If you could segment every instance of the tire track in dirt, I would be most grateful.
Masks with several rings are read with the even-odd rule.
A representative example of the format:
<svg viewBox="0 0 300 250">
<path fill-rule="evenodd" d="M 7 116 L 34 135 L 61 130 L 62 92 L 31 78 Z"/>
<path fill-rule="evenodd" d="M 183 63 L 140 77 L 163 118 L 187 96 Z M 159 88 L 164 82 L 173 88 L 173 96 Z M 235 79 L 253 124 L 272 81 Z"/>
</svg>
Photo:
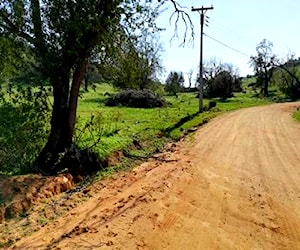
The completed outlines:
<svg viewBox="0 0 300 250">
<path fill-rule="evenodd" d="M 226 114 L 213 120 L 201 128 L 193 135 L 175 145 L 171 146 L 169 151 L 156 156 L 129 173 L 121 173 L 106 181 L 98 184 L 100 189 L 91 190 L 92 198 L 73 210 L 70 215 L 44 227 L 33 235 L 19 241 L 15 247 L 30 249 L 118 249 L 300 249 L 300 156 L 300 125 L 293 121 L 291 114 L 300 104 L 290 103 L 250 108 Z"/>
</svg>

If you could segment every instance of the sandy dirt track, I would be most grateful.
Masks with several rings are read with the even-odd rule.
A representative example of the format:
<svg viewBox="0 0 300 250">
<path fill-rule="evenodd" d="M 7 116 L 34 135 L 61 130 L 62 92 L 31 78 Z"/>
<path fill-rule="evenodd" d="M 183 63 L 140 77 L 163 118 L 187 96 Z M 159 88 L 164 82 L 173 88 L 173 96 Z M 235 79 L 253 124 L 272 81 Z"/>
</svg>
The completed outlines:
<svg viewBox="0 0 300 250">
<path fill-rule="evenodd" d="M 120 173 L 108 180 L 96 184 L 90 189 L 91 198 L 73 210 L 66 216 L 46 226 L 32 235 L 19 241 L 15 247 L 25 249 L 300 249 L 300 125 L 293 120 L 291 114 L 300 103 L 289 103 L 244 109 L 223 115 L 211 121 L 192 135 L 178 143 L 170 146 L 167 151 L 156 156 L 128 173 Z"/>
</svg>

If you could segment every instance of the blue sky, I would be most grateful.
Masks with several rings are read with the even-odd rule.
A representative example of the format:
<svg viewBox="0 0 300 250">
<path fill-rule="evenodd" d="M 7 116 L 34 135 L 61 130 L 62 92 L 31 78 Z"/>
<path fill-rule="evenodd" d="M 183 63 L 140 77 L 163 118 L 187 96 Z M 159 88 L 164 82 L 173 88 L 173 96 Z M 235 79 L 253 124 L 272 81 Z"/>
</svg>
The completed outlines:
<svg viewBox="0 0 300 250">
<path fill-rule="evenodd" d="M 265 38 L 273 43 L 273 52 L 281 58 L 285 57 L 290 52 L 294 52 L 298 58 L 300 55 L 300 34 L 299 30 L 300 22 L 300 0 L 251 0 L 246 1 L 236 0 L 177 0 L 181 5 L 187 7 L 186 11 L 190 16 L 194 24 L 195 32 L 194 45 L 187 45 L 183 48 L 178 46 L 182 41 L 182 37 L 184 33 L 183 25 L 179 25 L 179 38 L 174 40 L 170 45 L 170 40 L 174 33 L 174 25 L 170 25 L 169 18 L 173 10 L 171 4 L 168 5 L 169 9 L 162 14 L 158 21 L 158 25 L 167 29 L 160 34 L 161 40 L 164 50 L 162 54 L 162 59 L 166 72 L 162 79 L 172 70 L 187 72 L 192 68 L 195 72 L 198 70 L 200 49 L 199 43 L 200 37 L 200 18 L 198 12 L 191 12 L 191 7 L 211 6 L 213 4 L 214 9 L 207 12 L 209 19 L 208 27 L 204 26 L 204 33 L 217 40 L 243 53 L 242 55 L 222 45 L 208 37 L 204 36 L 204 62 L 214 57 L 224 63 L 230 63 L 236 66 L 240 69 L 240 75 L 244 76 L 253 72 L 248 63 L 250 59 L 247 55 L 255 55 L 255 49 L 257 44 Z"/>
</svg>

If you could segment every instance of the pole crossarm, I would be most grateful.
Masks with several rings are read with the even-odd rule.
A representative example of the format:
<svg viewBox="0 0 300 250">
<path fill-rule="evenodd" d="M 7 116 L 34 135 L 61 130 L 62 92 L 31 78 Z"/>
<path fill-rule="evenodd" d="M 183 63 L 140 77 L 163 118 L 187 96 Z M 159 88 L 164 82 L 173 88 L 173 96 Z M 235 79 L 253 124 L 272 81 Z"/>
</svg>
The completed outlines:
<svg viewBox="0 0 300 250">
<path fill-rule="evenodd" d="M 210 7 L 206 7 L 196 8 L 192 7 L 192 11 L 201 11 L 201 12 L 209 10 L 213 10 L 215 8 L 212 6 Z"/>
</svg>

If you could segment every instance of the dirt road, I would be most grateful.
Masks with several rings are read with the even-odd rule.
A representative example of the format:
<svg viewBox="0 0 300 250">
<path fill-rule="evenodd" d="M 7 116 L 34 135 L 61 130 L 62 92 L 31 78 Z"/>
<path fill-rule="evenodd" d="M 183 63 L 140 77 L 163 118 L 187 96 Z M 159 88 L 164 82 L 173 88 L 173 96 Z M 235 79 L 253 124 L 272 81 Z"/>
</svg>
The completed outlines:
<svg viewBox="0 0 300 250">
<path fill-rule="evenodd" d="M 300 125 L 293 121 L 291 114 L 299 104 L 277 104 L 269 106 L 250 108 L 226 114 L 213 120 L 186 139 L 175 145 L 171 145 L 168 151 L 157 156 L 128 173 L 119 174 L 111 179 L 94 185 L 90 191 L 92 197 L 81 205 L 70 211 L 69 215 L 48 225 L 28 238 L 21 239 L 15 247 L 29 249 L 47 248 L 54 249 L 300 249 Z"/>
</svg>

